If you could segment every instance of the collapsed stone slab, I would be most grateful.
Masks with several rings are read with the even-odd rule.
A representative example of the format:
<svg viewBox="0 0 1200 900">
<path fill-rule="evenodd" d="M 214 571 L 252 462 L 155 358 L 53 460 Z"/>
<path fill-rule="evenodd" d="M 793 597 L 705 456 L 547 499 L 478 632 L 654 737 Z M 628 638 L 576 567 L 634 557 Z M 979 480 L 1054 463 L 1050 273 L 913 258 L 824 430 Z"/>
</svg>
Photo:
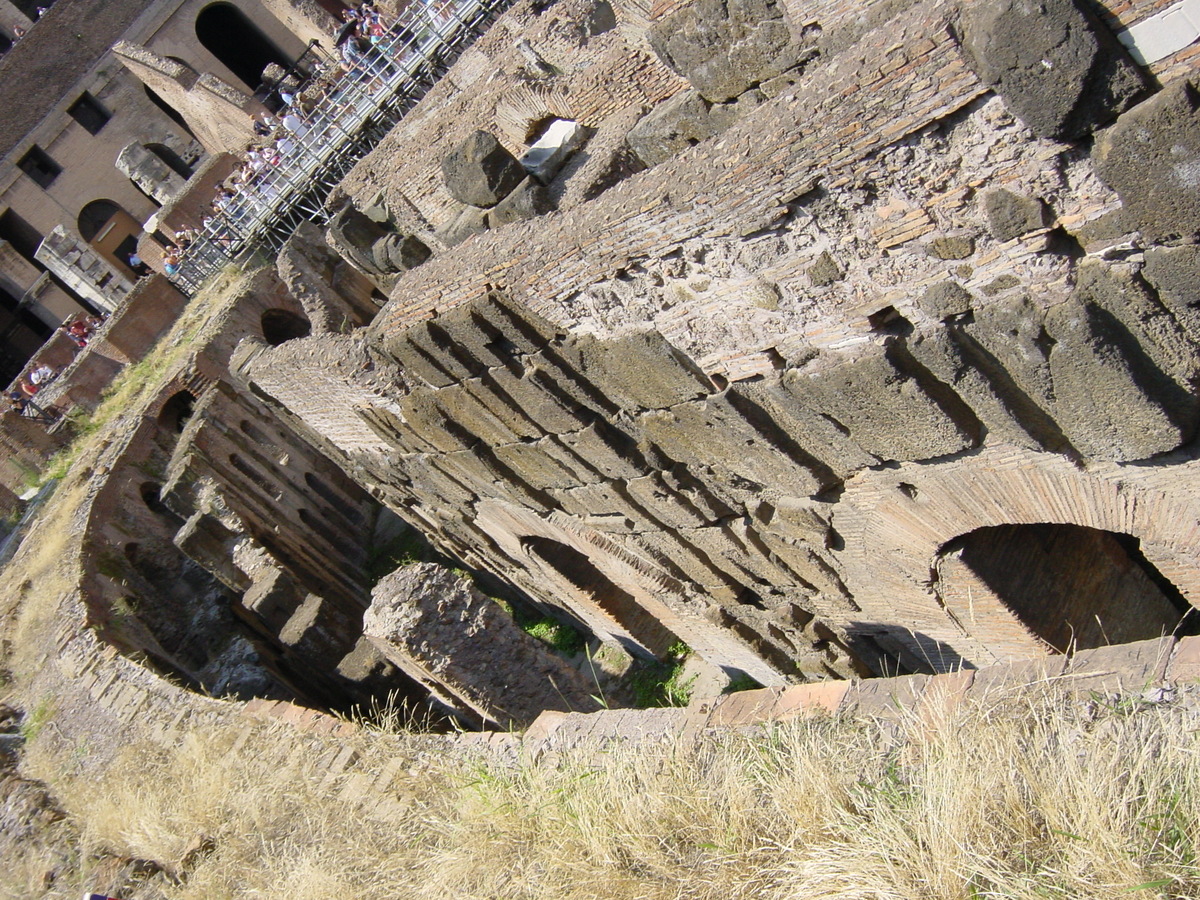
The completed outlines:
<svg viewBox="0 0 1200 900">
<path fill-rule="evenodd" d="M 430 689 L 434 695 L 469 719 L 519 728 L 527 727 L 543 710 L 594 711 L 600 707 L 586 678 L 536 640 L 523 632 L 496 602 L 484 596 L 465 579 L 438 565 L 425 563 L 401 567 L 379 582 L 373 592 L 372 604 L 364 616 L 364 634 L 394 664 Z"/>
<path fill-rule="evenodd" d="M 1055 139 L 1078 139 L 1128 109 L 1145 88 L 1143 76 L 1110 31 L 1076 0 L 1045 0 L 1036 4 L 1022 0 L 989 0 L 968 6 L 962 13 L 959 33 L 965 55 L 981 79 L 1001 95 L 1015 114 L 1040 137 Z"/>
</svg>

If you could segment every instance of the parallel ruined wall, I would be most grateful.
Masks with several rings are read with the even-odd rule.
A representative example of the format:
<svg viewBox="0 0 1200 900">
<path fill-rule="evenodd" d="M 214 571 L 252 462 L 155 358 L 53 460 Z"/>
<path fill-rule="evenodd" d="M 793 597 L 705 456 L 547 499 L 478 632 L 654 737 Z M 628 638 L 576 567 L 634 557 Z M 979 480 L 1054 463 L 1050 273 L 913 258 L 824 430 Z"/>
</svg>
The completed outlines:
<svg viewBox="0 0 1200 900">
<path fill-rule="evenodd" d="M 977 665 L 1047 648 L 995 595 L 962 604 L 957 584 L 938 584 L 942 548 L 974 529 L 1006 524 L 1072 523 L 1137 538 L 1143 556 L 1191 602 L 1200 595 L 1200 563 L 1179 523 L 1195 522 L 1196 330 L 1191 314 L 1194 229 L 1156 236 L 1111 166 L 1101 181 L 1091 140 L 1038 138 L 976 74 L 960 48 L 953 3 L 874 4 L 793 8 L 793 24 L 820 28 L 820 57 L 727 131 L 564 212 L 479 235 L 402 276 L 368 334 L 298 342 L 241 356 L 240 372 L 381 499 L 464 559 L 507 577 L 547 605 L 565 607 L 595 630 L 652 653 L 676 635 L 718 664 L 743 669 L 766 683 L 902 665 L 917 669 Z M 448 152 L 453 142 L 415 118 L 404 135 L 367 160 L 346 186 L 364 204 L 381 190 L 394 207 L 416 181 L 437 179 L 427 154 L 394 174 L 380 162 L 419 137 Z M 1098 133 L 1098 147 L 1122 147 L 1121 123 L 1149 117 L 1192 153 L 1194 128 L 1178 81 Z M 1168 82 L 1186 70 L 1187 51 L 1153 68 Z M 1127 23 L 1157 5 L 1120 9 Z"/>
</svg>

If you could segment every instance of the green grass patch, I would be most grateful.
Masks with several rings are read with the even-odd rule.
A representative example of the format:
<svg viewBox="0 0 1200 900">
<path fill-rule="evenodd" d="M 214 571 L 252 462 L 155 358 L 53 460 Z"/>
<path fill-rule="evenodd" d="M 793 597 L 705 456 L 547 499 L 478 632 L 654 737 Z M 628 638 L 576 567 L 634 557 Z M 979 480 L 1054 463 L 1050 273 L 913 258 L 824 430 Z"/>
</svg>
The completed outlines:
<svg viewBox="0 0 1200 900">
<path fill-rule="evenodd" d="M 634 693 L 636 708 L 671 707 L 687 706 L 697 676 L 685 677 L 683 673 L 685 663 L 692 651 L 683 642 L 677 642 L 669 648 L 666 660 L 646 665 L 630 674 L 630 685 Z"/>
<path fill-rule="evenodd" d="M 524 623 L 518 621 L 519 627 L 529 635 L 541 641 L 556 650 L 567 655 L 574 655 L 583 649 L 585 642 L 583 637 L 577 629 L 548 617 L 544 617 L 535 621 Z"/>
</svg>

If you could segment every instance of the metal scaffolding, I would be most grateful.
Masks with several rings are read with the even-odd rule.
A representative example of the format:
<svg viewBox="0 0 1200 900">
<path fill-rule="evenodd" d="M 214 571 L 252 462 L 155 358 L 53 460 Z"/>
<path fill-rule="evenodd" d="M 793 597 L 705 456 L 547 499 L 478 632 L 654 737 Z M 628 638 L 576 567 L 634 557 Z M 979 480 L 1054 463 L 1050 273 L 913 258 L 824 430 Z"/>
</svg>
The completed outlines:
<svg viewBox="0 0 1200 900">
<path fill-rule="evenodd" d="M 439 80 L 462 51 L 485 31 L 513 0 L 452 0 L 448 3 L 427 5 L 419 0 L 409 5 L 384 36 L 356 61 L 351 71 L 338 77 L 306 118 L 305 126 L 278 142 L 278 159 L 247 180 L 184 251 L 178 272 L 169 277 L 187 294 L 192 294 L 204 281 L 230 263 L 247 258 L 258 250 L 277 251 L 303 220 L 323 224 L 329 220 L 325 201 L 333 187 L 396 125 Z"/>
</svg>

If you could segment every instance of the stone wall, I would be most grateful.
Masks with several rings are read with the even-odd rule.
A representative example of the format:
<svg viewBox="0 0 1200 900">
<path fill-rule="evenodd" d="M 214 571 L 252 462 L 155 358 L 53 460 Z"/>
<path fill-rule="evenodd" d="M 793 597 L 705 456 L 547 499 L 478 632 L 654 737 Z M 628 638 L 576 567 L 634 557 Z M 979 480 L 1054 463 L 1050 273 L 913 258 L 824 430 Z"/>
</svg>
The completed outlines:
<svg viewBox="0 0 1200 900">
<path fill-rule="evenodd" d="M 396 278 L 389 302 L 365 333 L 247 349 L 236 362 L 241 376 L 391 507 L 447 550 L 648 656 L 679 637 L 712 661 L 770 684 L 862 672 L 943 670 L 1047 651 L 1046 621 L 1076 613 L 1030 614 L 1013 582 L 973 598 L 951 556 L 957 539 L 981 528 L 1071 525 L 1094 529 L 1062 558 L 1083 573 L 1093 552 L 1123 554 L 1114 571 L 1142 571 L 1169 584 L 1143 629 L 1169 628 L 1195 599 L 1196 557 L 1166 523 L 1193 521 L 1196 339 L 1184 277 L 1200 222 L 1170 177 L 1131 161 L 1169 146 L 1193 154 L 1192 89 L 1170 79 L 1174 63 L 1155 66 L 1163 91 L 1118 53 L 1105 24 L 1070 2 L 1047 4 L 1042 18 L 1017 30 L 1031 51 L 1063 22 L 1115 61 L 1098 96 L 1048 92 L 1036 63 L 998 75 L 977 36 L 979 9 L 935 2 L 847 4 L 788 5 L 788 32 L 818 55 L 749 88 L 763 94 L 721 132 L 648 169 L 575 196 L 579 205 L 471 237 Z M 619 28 L 587 37 L 564 26 L 587 11 L 563 6 L 537 24 L 511 14 L 533 54 L 507 55 L 502 24 L 464 56 L 440 87 L 343 185 L 354 203 L 415 211 L 407 228 L 434 228 L 455 211 L 443 201 L 436 160 L 481 126 L 519 152 L 517 121 L 534 122 L 533 107 L 601 128 L 606 114 L 663 100 L 688 86 L 673 72 L 655 99 L 626 72 L 624 93 L 589 121 L 576 96 L 586 61 L 603 67 L 616 40 L 645 75 L 662 65 L 644 43 L 647 24 L 671 28 L 686 6 L 616 9 Z M 1158 7 L 1109 14 L 1125 25 Z M 549 63 L 531 83 L 530 58 Z M 1133 133 L 1152 136 L 1140 152 Z M 569 33 L 574 55 L 559 55 Z"/>
</svg>

